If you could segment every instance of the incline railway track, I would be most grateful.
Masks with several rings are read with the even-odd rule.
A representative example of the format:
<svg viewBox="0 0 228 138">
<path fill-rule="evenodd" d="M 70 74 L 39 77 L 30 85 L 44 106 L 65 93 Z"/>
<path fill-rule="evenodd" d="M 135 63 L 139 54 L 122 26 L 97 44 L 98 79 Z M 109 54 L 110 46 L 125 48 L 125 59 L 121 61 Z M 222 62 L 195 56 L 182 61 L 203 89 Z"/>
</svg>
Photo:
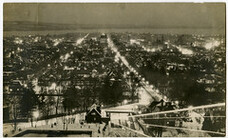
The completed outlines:
<svg viewBox="0 0 228 138">
<path fill-rule="evenodd" d="M 194 136 L 226 136 L 225 129 L 226 118 L 225 113 L 225 103 L 216 103 L 218 104 L 205 105 L 186 108 L 173 110 L 156 112 L 152 113 L 139 114 L 135 115 L 129 115 L 127 120 L 122 120 L 118 122 L 127 122 L 131 124 L 142 126 L 142 130 L 144 130 L 144 133 L 148 135 L 155 136 L 159 136 L 155 134 L 158 132 L 156 131 L 161 131 L 162 134 L 163 132 L 163 136 L 171 136 L 166 134 L 168 133 L 172 133 L 172 131 L 176 131 L 178 133 L 173 133 L 173 137 L 179 136 L 181 134 L 194 134 Z M 125 126 L 128 127 L 132 127 L 130 126 Z M 126 124 L 128 123 L 124 123 L 122 124 Z"/>
</svg>

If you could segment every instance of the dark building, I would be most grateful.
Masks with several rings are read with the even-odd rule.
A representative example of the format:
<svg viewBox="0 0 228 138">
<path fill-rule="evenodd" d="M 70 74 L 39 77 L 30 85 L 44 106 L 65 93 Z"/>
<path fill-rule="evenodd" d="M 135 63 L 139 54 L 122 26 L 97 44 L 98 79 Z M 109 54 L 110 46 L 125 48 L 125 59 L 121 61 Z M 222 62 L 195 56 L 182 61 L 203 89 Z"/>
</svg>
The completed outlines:
<svg viewBox="0 0 228 138">
<path fill-rule="evenodd" d="M 102 34 L 100 38 L 100 43 L 103 44 L 107 44 L 107 35 L 106 34 Z"/>
<path fill-rule="evenodd" d="M 98 106 L 95 104 L 91 106 L 90 110 L 88 110 L 86 115 L 85 119 L 87 123 L 101 123 L 102 119 L 101 113 L 100 106 Z"/>
</svg>

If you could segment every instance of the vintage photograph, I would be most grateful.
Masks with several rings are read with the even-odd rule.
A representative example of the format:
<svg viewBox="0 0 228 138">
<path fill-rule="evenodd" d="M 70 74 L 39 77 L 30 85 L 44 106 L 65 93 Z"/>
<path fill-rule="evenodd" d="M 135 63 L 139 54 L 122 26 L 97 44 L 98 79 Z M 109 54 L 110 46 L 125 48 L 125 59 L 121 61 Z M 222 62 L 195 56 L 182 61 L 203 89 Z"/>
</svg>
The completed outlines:
<svg viewBox="0 0 228 138">
<path fill-rule="evenodd" d="M 3 131 L 3 137 L 226 137 L 226 24 L 226 3 L 222 2 L 204 3 L 123 3 L 41 3 L 3 3 L 3 105 Z"/>
</svg>

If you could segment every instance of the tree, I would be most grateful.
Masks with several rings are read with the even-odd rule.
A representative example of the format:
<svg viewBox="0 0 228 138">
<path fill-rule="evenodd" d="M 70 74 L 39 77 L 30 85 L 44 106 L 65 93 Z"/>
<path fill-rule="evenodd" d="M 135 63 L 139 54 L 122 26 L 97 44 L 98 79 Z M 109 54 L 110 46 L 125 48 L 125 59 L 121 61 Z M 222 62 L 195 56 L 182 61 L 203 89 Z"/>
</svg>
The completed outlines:
<svg viewBox="0 0 228 138">
<path fill-rule="evenodd" d="M 55 104 L 55 100 L 53 96 L 41 96 L 39 102 L 39 108 L 44 116 L 44 117 L 48 117 L 50 113 L 51 109 Z"/>
<path fill-rule="evenodd" d="M 35 93 L 32 89 L 24 89 L 23 95 L 21 101 L 20 100 L 21 111 L 23 115 L 29 116 L 29 112 L 31 112 L 33 108 L 34 109 L 38 104 L 38 98 Z"/>
<path fill-rule="evenodd" d="M 110 98 L 111 100 L 109 92 L 111 83 L 110 82 L 109 77 L 106 77 L 104 80 L 104 86 L 103 84 L 102 89 L 99 96 L 100 101 L 104 103 L 105 104 L 110 104 L 111 103 Z"/>
<path fill-rule="evenodd" d="M 110 81 L 110 77 L 107 76 L 104 81 L 104 84 L 101 91 L 100 96 L 100 101 L 104 103 L 105 104 L 115 104 L 121 101 L 122 99 L 123 92 L 123 88 L 121 84 L 121 81 L 115 80 L 117 79 L 111 80 Z"/>
<path fill-rule="evenodd" d="M 71 86 L 71 87 L 67 89 L 64 93 L 63 99 L 63 103 L 65 110 L 67 109 L 69 113 L 72 109 L 73 109 L 80 106 L 81 101 L 80 100 L 81 96 L 80 98 L 81 94 L 80 96 L 80 90 L 75 88 L 75 86 Z"/>
<path fill-rule="evenodd" d="M 135 96 L 136 90 L 139 86 L 140 82 L 139 84 L 140 81 L 135 75 L 133 72 L 130 72 L 129 77 L 130 84 L 131 96 L 131 100 L 134 101 L 135 100 Z"/>
<path fill-rule="evenodd" d="M 84 89 L 83 88 L 82 94 L 81 92 L 80 96 L 83 100 L 83 104 L 84 110 L 88 109 L 86 108 L 92 105 L 94 103 L 91 104 L 92 101 L 93 103 L 92 95 L 93 97 L 92 93 L 92 89 L 88 88 Z"/>
<path fill-rule="evenodd" d="M 115 103 L 120 102 L 122 100 L 123 92 L 123 88 L 120 81 L 114 81 L 111 87 L 111 92 L 114 104 Z"/>
<path fill-rule="evenodd" d="M 20 109 L 21 109 L 20 111 L 22 115 L 32 119 L 33 118 L 32 113 L 33 109 L 37 106 L 39 101 L 37 96 L 32 88 L 25 88 L 23 91 L 23 95 L 20 101 Z M 32 124 L 32 121 L 31 122 Z"/>
<path fill-rule="evenodd" d="M 18 107 L 18 104 L 21 98 L 18 96 L 13 96 L 9 98 L 11 99 L 10 100 L 12 107 L 13 123 L 14 131 L 16 131 L 17 127 L 17 120 L 19 115 L 19 111 L 20 111 Z"/>
</svg>

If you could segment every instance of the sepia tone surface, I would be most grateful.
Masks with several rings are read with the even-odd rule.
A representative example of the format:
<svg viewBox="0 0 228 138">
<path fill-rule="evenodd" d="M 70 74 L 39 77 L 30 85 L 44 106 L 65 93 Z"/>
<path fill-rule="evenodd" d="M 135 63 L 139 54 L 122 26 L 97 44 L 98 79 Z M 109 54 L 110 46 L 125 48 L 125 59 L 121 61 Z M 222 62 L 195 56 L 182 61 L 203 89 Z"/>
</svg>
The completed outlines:
<svg viewBox="0 0 228 138">
<path fill-rule="evenodd" d="M 34 137 L 90 137 L 148 137 L 212 137 L 225 136 L 226 131 L 225 126 L 226 115 L 225 111 L 226 81 L 225 71 L 226 73 L 225 16 L 225 3 L 5 3 L 3 9 L 3 115 L 3 136 Z"/>
</svg>

